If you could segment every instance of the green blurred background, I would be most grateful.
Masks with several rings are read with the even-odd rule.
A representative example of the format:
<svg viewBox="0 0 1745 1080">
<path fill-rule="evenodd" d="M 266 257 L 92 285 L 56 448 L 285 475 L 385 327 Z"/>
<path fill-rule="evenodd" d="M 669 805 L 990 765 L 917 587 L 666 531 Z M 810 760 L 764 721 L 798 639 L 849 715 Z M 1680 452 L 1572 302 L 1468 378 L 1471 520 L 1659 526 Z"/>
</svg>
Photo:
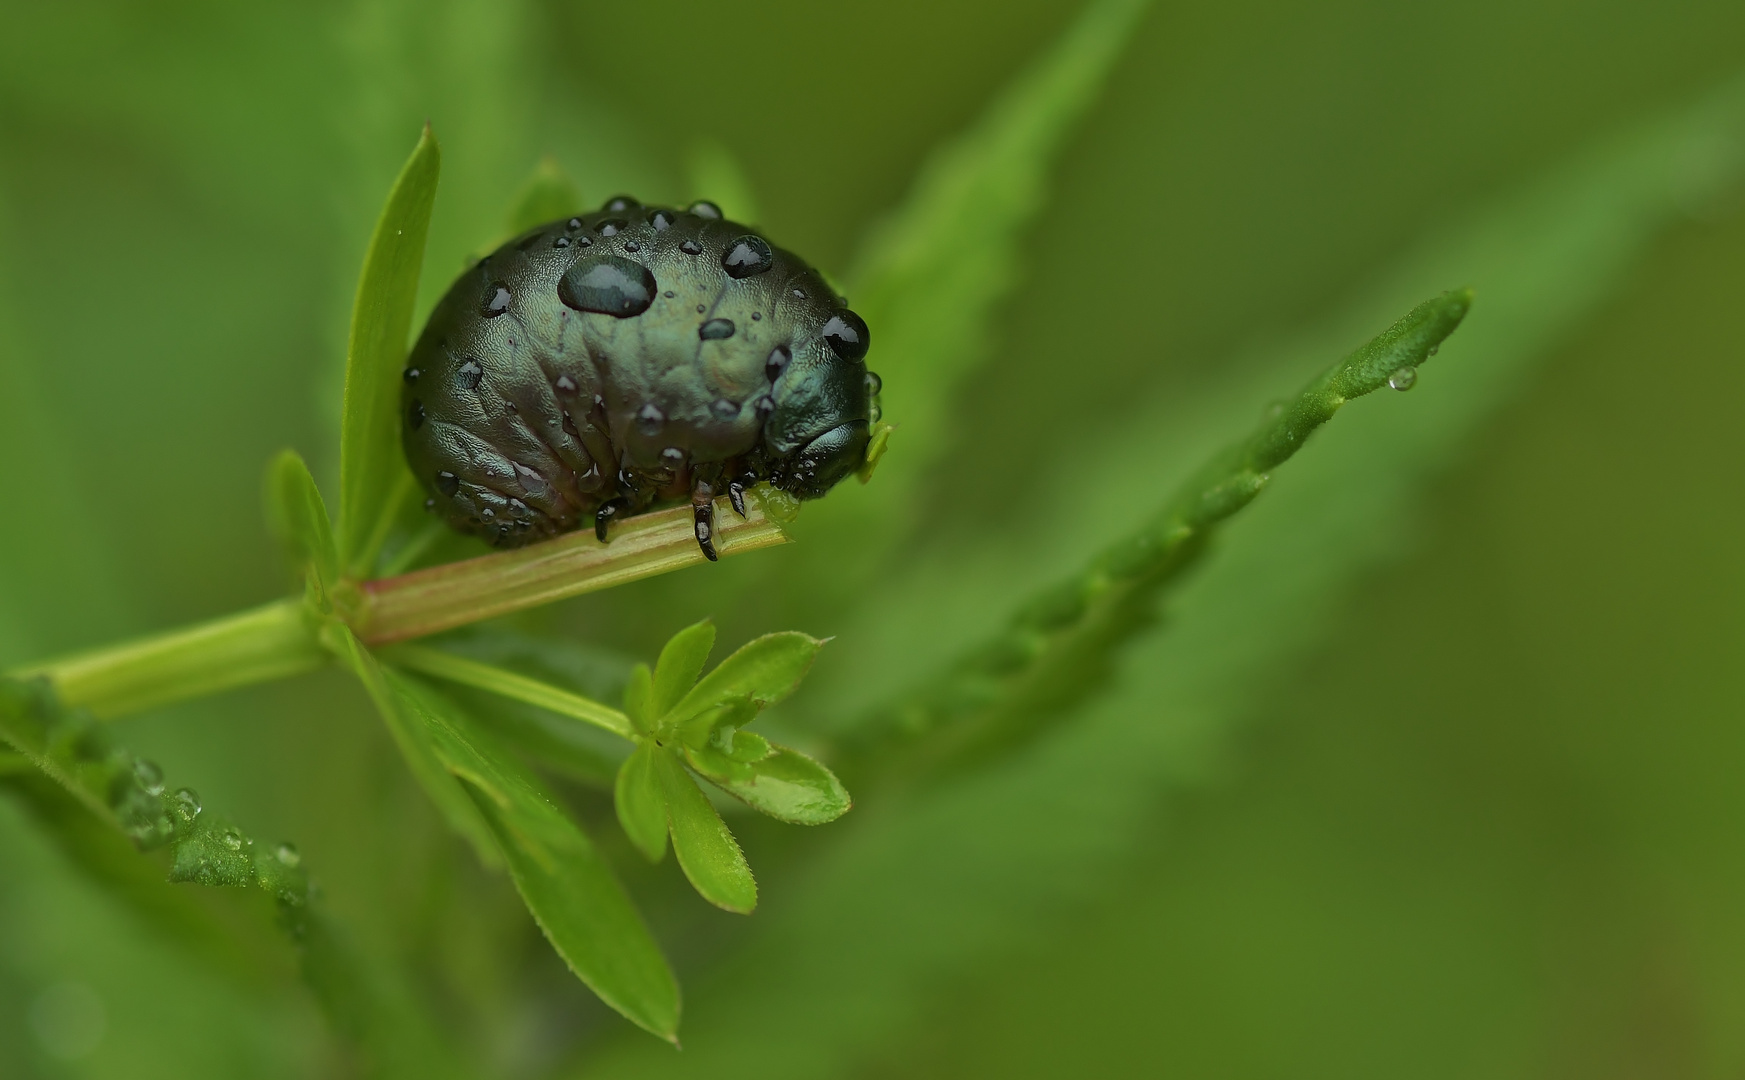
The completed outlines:
<svg viewBox="0 0 1745 1080">
<path fill-rule="evenodd" d="M 877 488 L 849 485 L 800 520 L 799 544 L 564 604 L 520 621 L 612 657 L 646 657 L 684 621 L 713 613 L 728 645 L 773 628 L 839 636 L 782 723 L 795 732 L 844 728 L 1159 502 L 1169 481 L 1412 301 L 1471 279 L 1475 314 L 1411 395 L 1355 403 L 1288 466 L 1098 697 L 1024 752 L 924 789 L 875 788 L 841 824 L 808 831 L 736 818 L 766 898 L 749 922 L 706 909 L 663 867 L 635 867 L 598 792 L 565 791 L 648 911 L 686 986 L 685 1051 L 675 1054 L 605 1011 L 551 957 L 512 892 L 440 831 L 358 688 L 332 672 L 125 720 L 119 736 L 259 835 L 295 838 L 332 908 L 370 948 L 405 968 L 485 1076 L 721 1076 L 1738 1077 L 1745 1074 L 1745 501 L 1734 464 L 1745 454 L 1745 218 L 1728 186 L 1630 218 L 1607 210 L 1605 154 L 1687 111 L 1745 68 L 1745 9 L 1736 3 L 1251 3 L 1154 5 L 1052 172 L 1048 204 L 1021 239 L 1018 285 L 982 333 L 989 358 L 960 384 L 884 544 L 827 527 Z M 258 507 L 264 461 L 289 444 L 333 480 L 343 339 L 357 268 L 381 199 L 426 118 L 445 148 L 423 296 L 498 233 L 506 206 L 541 155 L 553 155 L 595 202 L 624 189 L 652 202 L 702 197 L 722 147 L 740 166 L 766 234 L 844 276 L 868 227 L 901 201 L 921 164 L 1068 28 L 1081 5 L 1047 0 L 762 5 L 407 2 L 257 4 L 0 3 L 0 472 L 9 491 L 0 543 L 0 666 L 241 609 L 291 588 Z M 294 978 L 235 980 L 186 956 L 71 866 L 17 804 L 0 800 L 0 1076 L 351 1076 L 352 1064 Z M 1562 214 L 1606 243 L 1548 250 Z"/>
</svg>

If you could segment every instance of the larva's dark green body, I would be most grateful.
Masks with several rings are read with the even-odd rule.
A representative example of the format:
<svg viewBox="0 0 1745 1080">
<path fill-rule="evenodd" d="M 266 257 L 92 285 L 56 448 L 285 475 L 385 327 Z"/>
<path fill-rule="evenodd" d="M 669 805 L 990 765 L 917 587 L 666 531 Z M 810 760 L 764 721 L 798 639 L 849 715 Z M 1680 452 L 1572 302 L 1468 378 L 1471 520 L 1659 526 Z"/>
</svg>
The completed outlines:
<svg viewBox="0 0 1745 1080">
<path fill-rule="evenodd" d="M 876 409 L 877 381 L 864 367 L 868 331 L 815 270 L 702 203 L 682 212 L 615 199 L 602 211 L 552 223 L 510 242 L 460 276 L 436 307 L 410 356 L 403 390 L 404 444 L 409 463 L 431 498 L 427 504 L 457 527 L 503 546 L 515 546 L 582 526 L 660 503 L 688 499 L 703 508 L 711 496 L 763 479 L 804 498 L 816 497 L 861 465 Z M 712 555 L 701 510 L 698 537 Z"/>
</svg>

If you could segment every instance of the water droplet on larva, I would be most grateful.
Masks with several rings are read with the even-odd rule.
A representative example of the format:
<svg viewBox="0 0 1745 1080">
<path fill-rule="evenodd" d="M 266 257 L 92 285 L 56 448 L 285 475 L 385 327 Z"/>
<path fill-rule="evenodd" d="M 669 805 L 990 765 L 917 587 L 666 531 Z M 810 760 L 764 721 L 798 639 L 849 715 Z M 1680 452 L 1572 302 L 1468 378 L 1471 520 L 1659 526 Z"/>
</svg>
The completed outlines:
<svg viewBox="0 0 1745 1080">
<path fill-rule="evenodd" d="M 712 220 L 718 220 L 722 218 L 722 212 L 718 206 L 712 202 L 705 200 L 699 200 L 690 205 L 688 212 L 699 217 Z"/>
<path fill-rule="evenodd" d="M 621 213 L 641 205 L 636 198 L 626 195 L 619 195 L 611 198 L 603 205 L 602 210 L 613 213 Z"/>
<path fill-rule="evenodd" d="M 523 487 L 532 490 L 538 488 L 543 488 L 546 484 L 545 478 L 541 473 L 518 461 L 513 463 L 516 474 Z"/>
<path fill-rule="evenodd" d="M 487 522 L 491 521 L 495 519 L 495 510 L 490 507 L 485 507 L 480 513 L 481 519 Z"/>
<path fill-rule="evenodd" d="M 767 272 L 773 264 L 773 252 L 765 241 L 754 235 L 747 234 L 736 239 L 730 243 L 722 260 L 722 266 L 732 278 L 741 279 Z"/>
<path fill-rule="evenodd" d="M 683 465 L 686 457 L 685 451 L 677 447 L 667 447 L 662 450 L 661 455 L 662 465 L 675 470 Z"/>
<path fill-rule="evenodd" d="M 627 240 L 624 245 L 624 250 L 632 253 L 640 251 L 640 244 L 633 240 Z"/>
<path fill-rule="evenodd" d="M 719 340 L 732 337 L 736 328 L 732 320 L 721 318 L 714 318 L 703 323 L 699 328 L 698 335 L 701 340 Z"/>
<path fill-rule="evenodd" d="M 863 320 L 853 312 L 845 309 L 832 316 L 822 329 L 821 335 L 837 354 L 845 360 L 855 361 L 863 359 L 867 353 L 870 342 L 869 330 Z"/>
<path fill-rule="evenodd" d="M 420 400 L 414 399 L 409 403 L 407 418 L 408 426 L 413 430 L 419 429 L 425 421 L 425 411 Z"/>
<path fill-rule="evenodd" d="M 578 385 L 571 377 L 566 374 L 558 377 L 554 384 L 556 391 L 566 396 L 572 396 L 578 392 Z"/>
<path fill-rule="evenodd" d="M 775 409 L 776 405 L 772 396 L 766 394 L 759 397 L 754 404 L 754 410 L 760 418 L 767 418 Z"/>
<path fill-rule="evenodd" d="M 751 315 L 751 319 L 754 321 L 759 321 L 763 318 L 761 312 L 756 312 L 754 311 Z"/>
<path fill-rule="evenodd" d="M 698 255 L 702 253 L 702 246 L 695 241 L 687 239 L 681 242 L 680 247 L 680 251 L 688 255 Z"/>
<path fill-rule="evenodd" d="M 607 219 L 597 224 L 594 229 L 599 235 L 607 237 L 615 236 L 629 225 L 625 219 Z"/>
<path fill-rule="evenodd" d="M 804 301 L 804 300 L 808 299 L 808 295 L 803 289 L 797 288 L 791 289 L 791 291 L 794 298 Z"/>
<path fill-rule="evenodd" d="M 567 224 L 567 228 L 571 230 L 578 230 L 582 228 L 583 224 L 582 220 L 578 217 L 572 217 Z"/>
<path fill-rule="evenodd" d="M 697 313 L 701 314 L 706 311 L 706 305 L 702 304 L 698 304 L 696 308 Z"/>
<path fill-rule="evenodd" d="M 282 865 L 288 868 L 297 868 L 300 864 L 301 858 L 300 853 L 294 845 L 288 842 L 282 842 L 275 848 L 275 858 Z"/>
<path fill-rule="evenodd" d="M 403 370 L 403 380 L 408 384 L 415 384 L 421 375 L 421 370 L 417 368 L 409 368 Z"/>
<path fill-rule="evenodd" d="M 476 360 L 469 358 L 457 369 L 456 378 L 458 385 L 469 390 L 476 390 L 482 381 L 483 373 L 482 367 Z"/>
<path fill-rule="evenodd" d="M 437 501 L 433 498 L 427 498 L 424 502 L 424 508 L 426 511 L 430 511 L 434 509 Z"/>
<path fill-rule="evenodd" d="M 882 379 L 875 373 L 870 371 L 866 374 L 865 381 L 866 392 L 870 396 L 876 396 L 882 392 Z"/>
<path fill-rule="evenodd" d="M 459 481 L 454 473 L 446 471 L 437 471 L 434 478 L 436 486 L 441 493 L 447 496 L 454 496 L 459 491 Z"/>
<path fill-rule="evenodd" d="M 503 314 L 508 310 L 512 297 L 510 292 L 505 283 L 497 282 L 488 287 L 485 297 L 481 306 L 481 313 L 488 318 L 494 318 Z"/>
<path fill-rule="evenodd" d="M 611 255 L 601 255 L 580 261 L 566 271 L 559 281 L 558 292 L 562 302 L 573 309 L 625 318 L 639 315 L 651 305 L 658 288 L 653 274 L 638 262 Z"/>
<path fill-rule="evenodd" d="M 773 384 L 780 376 L 791 361 L 791 351 L 785 346 L 777 346 L 770 353 L 766 361 L 765 373 L 769 381 Z"/>
<path fill-rule="evenodd" d="M 724 398 L 715 400 L 711 407 L 712 413 L 718 420 L 729 421 L 737 418 L 740 408 L 739 404 Z"/>
<path fill-rule="evenodd" d="M 1388 385 L 1396 391 L 1407 391 L 1415 385 L 1417 378 L 1417 372 L 1414 366 L 1406 365 L 1396 370 L 1389 376 Z"/>
<path fill-rule="evenodd" d="M 664 231 L 672 226 L 674 219 L 666 210 L 657 210 L 648 217 L 648 223 L 657 231 Z"/>
<path fill-rule="evenodd" d="M 663 297 L 670 299 L 675 297 L 676 293 L 672 290 L 668 290 L 663 293 Z"/>
<path fill-rule="evenodd" d="M 553 248 L 562 249 L 571 246 L 572 241 L 567 236 L 559 236 L 553 242 Z"/>
<path fill-rule="evenodd" d="M 134 764 L 134 775 L 141 788 L 148 794 L 153 796 L 160 795 L 163 791 L 163 776 L 161 768 L 154 762 L 144 759 L 137 759 Z"/>
<path fill-rule="evenodd" d="M 639 429 L 644 435 L 652 435 L 658 433 L 664 425 L 666 418 L 664 412 L 652 402 L 644 404 L 636 415 L 636 422 Z"/>
</svg>

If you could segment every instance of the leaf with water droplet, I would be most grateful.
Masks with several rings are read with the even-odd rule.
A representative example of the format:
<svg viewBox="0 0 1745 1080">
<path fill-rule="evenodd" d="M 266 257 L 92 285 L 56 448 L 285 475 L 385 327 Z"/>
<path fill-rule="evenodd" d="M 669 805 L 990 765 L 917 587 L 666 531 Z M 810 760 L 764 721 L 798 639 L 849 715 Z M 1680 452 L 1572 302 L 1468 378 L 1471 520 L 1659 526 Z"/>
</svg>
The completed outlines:
<svg viewBox="0 0 1745 1080">
<path fill-rule="evenodd" d="M 440 154 L 428 124 L 395 183 L 373 233 L 360 278 L 350 327 L 341 436 L 341 492 L 337 544 L 343 572 L 356 577 L 368 577 L 395 515 L 416 490 L 400 451 L 399 390 L 428 227 L 440 170 Z"/>
</svg>

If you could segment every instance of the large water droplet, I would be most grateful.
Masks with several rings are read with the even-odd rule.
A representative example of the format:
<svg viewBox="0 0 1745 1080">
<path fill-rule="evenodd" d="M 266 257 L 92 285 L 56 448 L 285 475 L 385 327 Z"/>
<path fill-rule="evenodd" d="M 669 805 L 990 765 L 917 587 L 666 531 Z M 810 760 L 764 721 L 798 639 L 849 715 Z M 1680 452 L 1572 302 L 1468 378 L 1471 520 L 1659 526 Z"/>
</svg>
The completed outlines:
<svg viewBox="0 0 1745 1080">
<path fill-rule="evenodd" d="M 407 421 L 410 428 L 415 431 L 420 428 L 425 420 L 425 411 L 419 399 L 414 399 L 409 403 Z"/>
<path fill-rule="evenodd" d="M 675 221 L 671 214 L 664 210 L 657 210 L 648 217 L 648 222 L 657 232 L 667 230 Z"/>
<path fill-rule="evenodd" d="M 458 493 L 459 487 L 459 481 L 454 473 L 446 471 L 438 471 L 434 477 L 436 486 L 441 493 L 451 497 Z"/>
<path fill-rule="evenodd" d="M 615 218 L 602 221 L 595 226 L 595 230 L 599 235 L 607 237 L 615 236 L 628 226 L 628 221 Z"/>
<path fill-rule="evenodd" d="M 868 371 L 864 380 L 867 394 L 870 397 L 876 396 L 882 392 L 882 379 L 876 373 Z"/>
<path fill-rule="evenodd" d="M 469 358 L 457 369 L 456 381 L 463 389 L 476 390 L 482 381 L 483 373 L 482 367 L 476 360 Z"/>
<path fill-rule="evenodd" d="M 636 198 L 628 195 L 619 195 L 611 198 L 601 208 L 605 211 L 615 213 L 621 213 L 641 205 Z"/>
<path fill-rule="evenodd" d="M 699 328 L 698 335 L 701 340 L 719 340 L 732 337 L 736 329 L 735 325 L 732 320 L 721 318 L 714 318 L 703 323 Z"/>
<path fill-rule="evenodd" d="M 162 769 L 155 763 L 145 759 L 137 759 L 134 764 L 134 775 L 140 786 L 147 794 L 154 796 L 161 795 L 164 789 Z"/>
<path fill-rule="evenodd" d="M 747 234 L 736 239 L 730 243 L 722 260 L 723 267 L 732 278 L 741 279 L 763 273 L 769 270 L 773 264 L 773 252 L 765 241 L 754 235 Z"/>
<path fill-rule="evenodd" d="M 602 255 L 580 261 L 565 272 L 559 282 L 559 297 L 567 306 L 580 311 L 605 314 L 620 318 L 636 316 L 647 310 L 656 295 L 657 287 L 653 274 L 640 263 L 617 256 Z"/>
<path fill-rule="evenodd" d="M 1388 385 L 1396 391 L 1409 391 L 1415 384 L 1418 378 L 1416 368 L 1410 365 L 1405 365 L 1396 370 L 1389 376 Z"/>
<path fill-rule="evenodd" d="M 300 865 L 301 858 L 299 850 L 289 842 L 282 842 L 275 848 L 275 858 L 283 866 L 294 869 Z"/>
<path fill-rule="evenodd" d="M 505 283 L 497 282 L 488 287 L 486 294 L 481 306 L 481 313 L 488 318 L 494 318 L 503 314 L 508 310 L 512 297 L 510 292 Z"/>
<path fill-rule="evenodd" d="M 688 212 L 699 217 L 712 220 L 720 220 L 723 215 L 719 207 L 712 202 L 705 200 L 699 200 L 690 205 Z"/>
<path fill-rule="evenodd" d="M 530 492 L 547 486 L 543 474 L 518 461 L 513 463 L 517 478 L 524 488 Z"/>
<path fill-rule="evenodd" d="M 643 405 L 636 415 L 636 422 L 639 429 L 644 435 L 652 435 L 658 433 L 664 425 L 666 418 L 664 413 L 654 402 L 648 402 Z"/>
<path fill-rule="evenodd" d="M 785 346 L 776 346 L 770 353 L 766 361 L 765 373 L 769 381 L 773 384 L 780 376 L 791 361 L 791 351 Z"/>
<path fill-rule="evenodd" d="M 859 316 L 848 310 L 842 310 L 831 317 L 820 332 L 825 340 L 839 356 L 846 360 L 857 361 L 864 358 L 869 348 L 870 336 L 867 326 Z"/>
</svg>

